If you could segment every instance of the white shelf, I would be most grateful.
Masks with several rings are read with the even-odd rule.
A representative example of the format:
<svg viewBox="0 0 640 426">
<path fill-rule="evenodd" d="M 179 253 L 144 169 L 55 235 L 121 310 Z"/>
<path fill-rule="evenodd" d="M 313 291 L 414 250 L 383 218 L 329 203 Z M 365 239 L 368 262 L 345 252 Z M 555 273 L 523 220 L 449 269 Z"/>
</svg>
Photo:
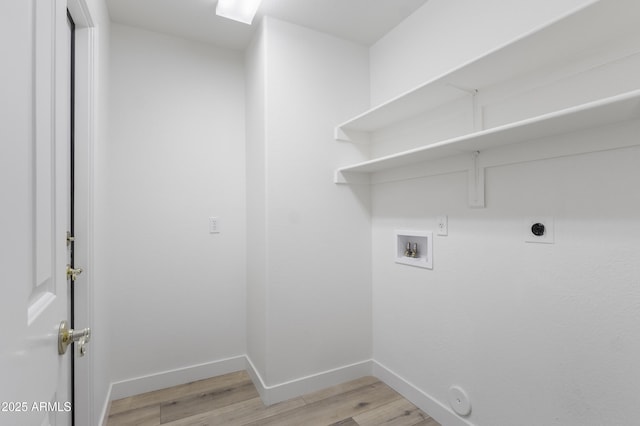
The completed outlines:
<svg viewBox="0 0 640 426">
<path fill-rule="evenodd" d="M 338 169 L 336 173 L 336 182 L 344 182 L 344 176 L 351 174 L 366 174 L 425 161 L 437 159 L 468 152 L 473 152 L 495 147 L 514 144 L 572 132 L 640 118 L 640 90 L 635 91 L 528 119 L 434 143 L 426 146 L 402 152 Z"/>
<path fill-rule="evenodd" d="M 337 126 L 335 134 L 337 140 L 350 140 L 349 136 L 350 132 L 372 132 L 421 114 L 435 107 L 466 96 L 476 91 L 545 65 L 565 62 L 569 58 L 577 57 L 610 40 L 614 40 L 636 27 L 640 21 L 640 0 L 602 0 L 592 2 L 551 23 L 494 50 L 389 101 L 349 120 Z"/>
</svg>

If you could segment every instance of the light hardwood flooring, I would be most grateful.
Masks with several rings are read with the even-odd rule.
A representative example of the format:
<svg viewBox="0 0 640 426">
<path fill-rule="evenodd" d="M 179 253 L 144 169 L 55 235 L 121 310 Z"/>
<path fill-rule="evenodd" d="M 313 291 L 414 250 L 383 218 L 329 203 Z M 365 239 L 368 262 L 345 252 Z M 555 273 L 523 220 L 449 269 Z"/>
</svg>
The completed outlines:
<svg viewBox="0 0 640 426">
<path fill-rule="evenodd" d="M 221 376 L 118 400 L 112 402 L 107 426 L 133 425 L 138 426 L 208 426 L 219 425 L 232 426 L 236 425 L 311 426 L 364 426 L 381 425 L 400 426 L 441 426 L 437 422 L 386 385 L 373 377 L 366 377 L 266 407 L 261 401 L 256 389 L 245 370 Z"/>
</svg>

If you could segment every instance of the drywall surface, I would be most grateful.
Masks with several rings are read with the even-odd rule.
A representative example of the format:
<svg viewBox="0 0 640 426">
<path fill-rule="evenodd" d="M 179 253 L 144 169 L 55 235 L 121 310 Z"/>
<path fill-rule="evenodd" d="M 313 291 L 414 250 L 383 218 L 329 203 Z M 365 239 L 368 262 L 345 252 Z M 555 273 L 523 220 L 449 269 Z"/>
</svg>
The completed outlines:
<svg viewBox="0 0 640 426">
<path fill-rule="evenodd" d="M 640 198 L 627 184 L 640 178 L 636 163 L 640 158 L 640 149 L 634 148 L 491 168 L 486 172 L 487 209 L 478 210 L 466 207 L 466 172 L 376 186 L 373 203 L 373 243 L 374 359 L 447 406 L 447 388 L 460 384 L 471 397 L 473 409 L 470 421 L 477 425 L 573 425 L 634 424 L 636 407 L 640 400 L 636 391 L 640 377 L 635 364 L 640 354 L 640 344 L 633 338 L 640 316 L 640 274 L 638 241 L 640 226 L 636 213 L 640 207 Z M 448 237 L 434 237 L 434 271 L 394 264 L 391 251 L 396 229 L 435 230 L 437 216 L 448 215 Z M 524 243 L 524 219 L 530 216 L 552 216 L 555 222 L 555 244 Z"/>
<path fill-rule="evenodd" d="M 247 252 L 247 355 L 261 375 L 266 373 L 267 327 L 267 284 L 268 280 L 267 261 L 268 257 L 267 242 L 267 192 L 266 135 L 267 124 L 266 97 L 266 69 L 267 63 L 266 38 L 265 27 L 261 25 L 245 54 L 246 114 L 246 162 L 247 196 L 247 247 L 251 247 Z"/>
<path fill-rule="evenodd" d="M 371 354 L 371 279 L 369 188 L 336 187 L 333 183 L 333 170 L 342 164 L 364 159 L 363 153 L 352 144 L 336 144 L 333 139 L 333 126 L 368 105 L 368 83 L 367 78 L 368 53 L 366 48 L 314 31 L 267 17 L 263 23 L 266 40 L 266 97 L 265 116 L 266 124 L 264 182 L 266 186 L 266 250 L 268 254 L 266 268 L 266 368 L 259 372 L 269 387 L 369 359 Z M 264 154 L 248 154 L 250 160 Z M 259 191 L 249 195 L 263 197 Z M 253 149 L 264 149 L 250 144 Z"/>
<path fill-rule="evenodd" d="M 640 122 L 633 121 L 537 141 L 547 152 L 539 157 L 529 144 L 480 152 L 486 168 L 486 209 L 472 209 L 467 206 L 468 173 L 444 168 L 434 176 L 380 183 L 372 187 L 373 271 L 373 359 L 448 408 L 448 389 L 455 384 L 465 389 L 471 399 L 472 413 L 465 419 L 476 426 L 633 424 L 637 420 L 633 408 L 640 402 L 636 389 L 640 379 L 634 360 L 640 356 L 640 345 L 632 336 L 640 318 L 640 268 L 636 241 L 640 238 L 640 197 L 631 188 L 640 177 L 637 166 L 640 150 L 636 145 Z M 531 75 L 492 89 L 482 100 L 488 127 L 638 88 L 637 81 L 638 57 L 634 54 L 596 68 L 588 67 L 598 61 L 586 60 L 569 72 L 572 64 L 560 64 L 563 70 L 537 70 Z M 493 40 L 483 40 L 484 32 L 465 20 L 447 20 L 473 2 L 431 0 L 424 7 L 442 8 L 440 15 L 427 15 L 423 8 L 372 49 L 372 97 L 382 99 L 404 89 L 399 86 L 412 79 L 426 80 L 436 72 L 416 62 L 416 74 L 411 76 L 409 56 L 396 60 L 392 43 L 419 43 L 413 38 L 445 21 L 452 27 L 439 29 L 438 34 L 458 33 L 470 45 L 465 58 L 447 59 L 461 42 L 446 36 L 437 44 L 412 45 L 415 57 L 465 62 L 478 52 L 502 45 L 514 34 L 496 34 Z M 396 229 L 436 230 L 438 216 L 448 215 L 448 236 L 434 236 L 432 271 L 394 263 Z M 580 2 L 559 2 L 523 16 L 510 10 L 511 2 L 495 2 L 482 24 L 488 35 L 521 20 L 516 28 L 535 27 Z M 555 233 L 553 244 L 525 243 L 525 221 L 530 217 L 553 218 Z M 561 152 L 564 144 L 599 146 L 602 152 L 571 154 Z M 461 133 L 470 130 L 461 123 Z"/>
<path fill-rule="evenodd" d="M 592 2 L 592 0 L 545 0 L 533 2 L 522 0 L 515 1 L 495 0 L 482 1 L 466 0 L 430 0 L 402 23 L 373 45 L 370 50 L 371 74 L 371 104 L 375 106 L 488 52 L 510 40 L 525 34 L 570 11 Z"/>
<path fill-rule="evenodd" d="M 112 381 L 119 381 L 214 361 L 245 353 L 245 265 L 246 248 L 244 71 L 242 55 L 202 44 L 113 24 L 111 32 L 111 76 L 110 143 L 102 166 L 109 168 L 107 270 L 102 271 L 109 280 L 111 297 L 110 322 L 114 342 L 111 353 Z M 211 215 L 220 219 L 220 234 L 209 234 L 208 219 Z"/>
</svg>

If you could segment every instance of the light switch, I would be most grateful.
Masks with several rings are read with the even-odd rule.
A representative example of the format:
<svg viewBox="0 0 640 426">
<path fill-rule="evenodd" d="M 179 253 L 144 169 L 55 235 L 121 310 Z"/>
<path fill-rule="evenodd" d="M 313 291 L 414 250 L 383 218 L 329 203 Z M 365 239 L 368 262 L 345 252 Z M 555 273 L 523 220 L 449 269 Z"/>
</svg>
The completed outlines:
<svg viewBox="0 0 640 426">
<path fill-rule="evenodd" d="M 216 217 L 209 217 L 209 233 L 214 234 L 220 233 L 220 226 L 219 219 Z"/>
</svg>

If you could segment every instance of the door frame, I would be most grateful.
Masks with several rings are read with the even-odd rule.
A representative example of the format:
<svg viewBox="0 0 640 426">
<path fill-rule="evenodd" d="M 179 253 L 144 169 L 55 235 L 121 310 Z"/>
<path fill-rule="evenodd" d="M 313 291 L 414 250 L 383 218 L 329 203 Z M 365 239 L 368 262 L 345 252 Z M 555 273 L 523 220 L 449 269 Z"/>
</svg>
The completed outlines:
<svg viewBox="0 0 640 426">
<path fill-rule="evenodd" d="M 93 210 L 95 121 L 95 78 L 96 68 L 95 64 L 96 40 L 95 22 L 92 16 L 86 0 L 67 0 L 67 8 L 75 24 L 75 106 L 74 110 L 75 158 L 75 242 L 74 253 L 76 265 L 82 267 L 84 271 L 74 284 L 74 321 L 77 328 L 93 327 L 94 298 L 93 293 L 94 274 L 93 247 L 93 231 L 94 227 Z M 74 414 L 76 425 L 93 425 L 96 419 L 93 381 L 95 368 L 93 352 L 95 342 L 90 342 L 88 348 L 86 357 L 74 357 L 74 393 L 75 397 Z"/>
</svg>

